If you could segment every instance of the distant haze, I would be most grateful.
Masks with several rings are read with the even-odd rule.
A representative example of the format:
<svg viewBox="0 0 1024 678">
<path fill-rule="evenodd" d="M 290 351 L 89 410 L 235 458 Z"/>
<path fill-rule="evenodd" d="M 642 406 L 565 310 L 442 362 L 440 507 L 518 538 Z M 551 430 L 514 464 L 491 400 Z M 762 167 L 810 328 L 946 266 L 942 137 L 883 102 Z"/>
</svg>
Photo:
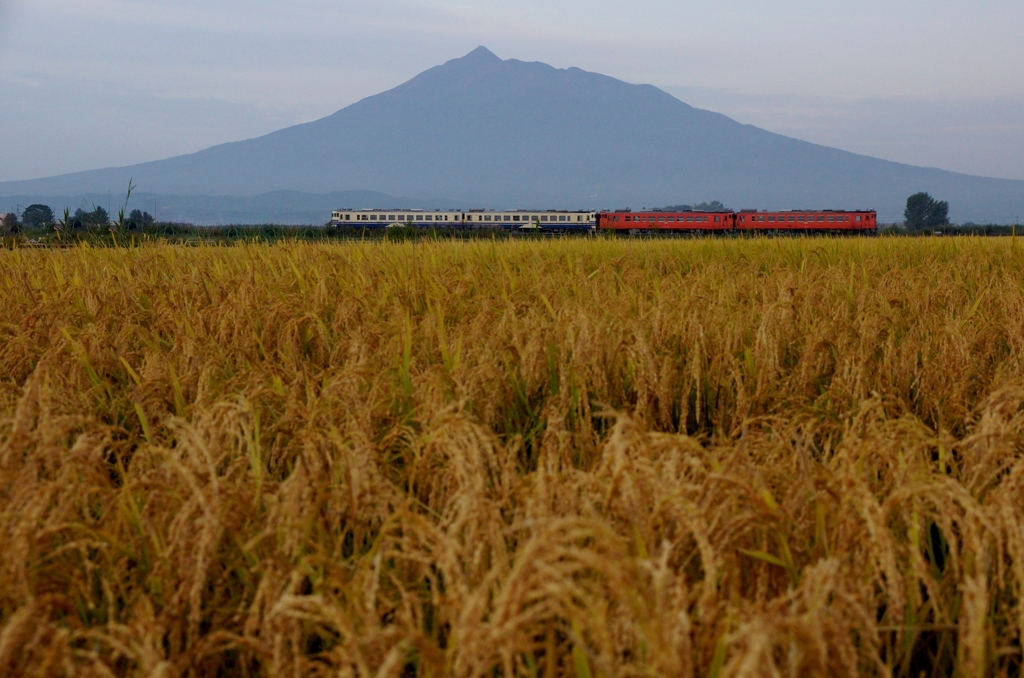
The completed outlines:
<svg viewBox="0 0 1024 678">
<path fill-rule="evenodd" d="M 141 189 L 158 194 L 218 196 L 252 196 L 272 191 L 316 193 L 371 191 L 422 201 L 432 197 L 468 207 L 638 207 L 717 199 L 734 208 L 789 208 L 878 209 L 883 222 L 899 219 L 906 196 L 924 189 L 951 203 L 950 217 L 958 221 L 1012 221 L 1024 212 L 1024 181 L 980 178 L 889 162 L 788 138 L 683 103 L 655 87 L 635 85 L 575 68 L 557 69 L 543 63 L 503 60 L 482 46 L 467 55 L 428 70 L 396 88 L 365 99 L 320 120 L 287 128 L 255 139 L 216 146 L 200 152 L 133 166 L 0 184 L 0 196 L 93 194 L 120 190 L 132 177 Z"/>
</svg>

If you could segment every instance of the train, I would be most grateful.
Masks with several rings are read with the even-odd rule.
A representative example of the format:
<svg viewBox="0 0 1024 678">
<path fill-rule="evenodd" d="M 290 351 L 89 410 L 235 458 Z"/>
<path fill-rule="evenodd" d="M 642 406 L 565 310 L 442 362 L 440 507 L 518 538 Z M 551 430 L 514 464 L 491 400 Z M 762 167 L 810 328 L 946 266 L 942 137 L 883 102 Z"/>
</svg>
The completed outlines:
<svg viewBox="0 0 1024 678">
<path fill-rule="evenodd" d="M 819 233 L 826 234 L 873 235 L 877 233 L 877 214 L 875 210 L 814 210 L 802 209 L 771 211 L 758 210 L 722 211 L 619 210 L 609 211 L 536 210 L 473 210 L 353 209 L 332 210 L 331 224 L 335 226 L 374 229 L 404 226 L 427 228 L 491 228 L 529 232 L 607 232 L 634 235 L 657 234 Z"/>
</svg>

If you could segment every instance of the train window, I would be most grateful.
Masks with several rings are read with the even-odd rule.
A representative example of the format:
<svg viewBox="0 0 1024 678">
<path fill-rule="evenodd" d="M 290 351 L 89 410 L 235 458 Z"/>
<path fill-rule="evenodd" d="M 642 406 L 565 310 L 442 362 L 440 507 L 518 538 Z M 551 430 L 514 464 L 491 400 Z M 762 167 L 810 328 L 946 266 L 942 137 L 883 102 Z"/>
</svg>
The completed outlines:
<svg viewBox="0 0 1024 678">
<path fill-rule="evenodd" d="M 559 222 L 566 221 L 569 219 L 565 216 L 559 216 Z"/>
<path fill-rule="evenodd" d="M 770 222 L 774 222 L 775 220 L 775 216 L 769 216 L 767 220 Z"/>
<path fill-rule="evenodd" d="M 859 215 L 856 216 L 856 221 L 860 222 L 861 220 L 861 216 Z"/>
<path fill-rule="evenodd" d="M 762 215 L 758 217 L 758 221 L 759 221 L 763 222 L 765 219 L 766 218 Z"/>
<path fill-rule="evenodd" d="M 821 222 L 824 221 L 824 216 L 822 215 L 818 215 L 817 220 L 817 221 Z"/>
<path fill-rule="evenodd" d="M 543 216 L 543 215 L 540 217 L 541 221 L 548 221 L 548 216 Z"/>
<path fill-rule="evenodd" d="M 720 220 L 720 216 L 715 216 L 714 220 L 716 221 L 714 222 L 719 222 Z"/>
<path fill-rule="evenodd" d="M 794 221 L 794 216 L 791 215 L 787 217 L 787 221 L 792 222 Z"/>
<path fill-rule="evenodd" d="M 828 216 L 827 221 L 832 222 L 836 221 L 835 220 L 835 217 L 833 216 Z"/>
<path fill-rule="evenodd" d="M 512 219 L 514 221 L 520 221 L 520 217 L 518 215 L 514 215 Z"/>
</svg>

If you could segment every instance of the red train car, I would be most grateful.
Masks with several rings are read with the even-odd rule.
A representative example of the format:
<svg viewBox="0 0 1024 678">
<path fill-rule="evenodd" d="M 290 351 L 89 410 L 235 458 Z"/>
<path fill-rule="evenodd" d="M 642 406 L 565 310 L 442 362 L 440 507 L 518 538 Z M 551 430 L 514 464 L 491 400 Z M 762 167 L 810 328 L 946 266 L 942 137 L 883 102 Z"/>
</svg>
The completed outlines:
<svg viewBox="0 0 1024 678">
<path fill-rule="evenodd" d="M 810 210 L 767 211 L 743 210 L 736 214 L 735 228 L 739 231 L 794 231 L 815 232 L 874 233 L 877 229 L 877 216 L 875 211 L 869 210 L 856 211 L 830 210 L 814 211 Z"/>
<path fill-rule="evenodd" d="M 731 231 L 734 227 L 735 214 L 731 212 L 669 212 L 655 211 L 643 212 L 618 211 L 614 212 L 601 212 L 598 228 L 616 231 L 655 232 L 708 232 Z"/>
</svg>

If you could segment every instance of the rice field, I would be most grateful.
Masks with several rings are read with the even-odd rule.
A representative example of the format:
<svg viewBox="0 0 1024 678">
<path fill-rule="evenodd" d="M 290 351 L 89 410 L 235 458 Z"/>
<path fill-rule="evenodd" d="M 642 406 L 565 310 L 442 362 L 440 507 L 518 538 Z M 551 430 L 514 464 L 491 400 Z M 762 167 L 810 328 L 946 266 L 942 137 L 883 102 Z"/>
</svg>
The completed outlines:
<svg viewBox="0 0 1024 678">
<path fill-rule="evenodd" d="M 0 675 L 161 676 L 1001 676 L 1021 673 L 1024 569 L 1024 252 L 1016 239 L 881 239 L 360 243 L 108 248 L 0 252 Z"/>
</svg>

